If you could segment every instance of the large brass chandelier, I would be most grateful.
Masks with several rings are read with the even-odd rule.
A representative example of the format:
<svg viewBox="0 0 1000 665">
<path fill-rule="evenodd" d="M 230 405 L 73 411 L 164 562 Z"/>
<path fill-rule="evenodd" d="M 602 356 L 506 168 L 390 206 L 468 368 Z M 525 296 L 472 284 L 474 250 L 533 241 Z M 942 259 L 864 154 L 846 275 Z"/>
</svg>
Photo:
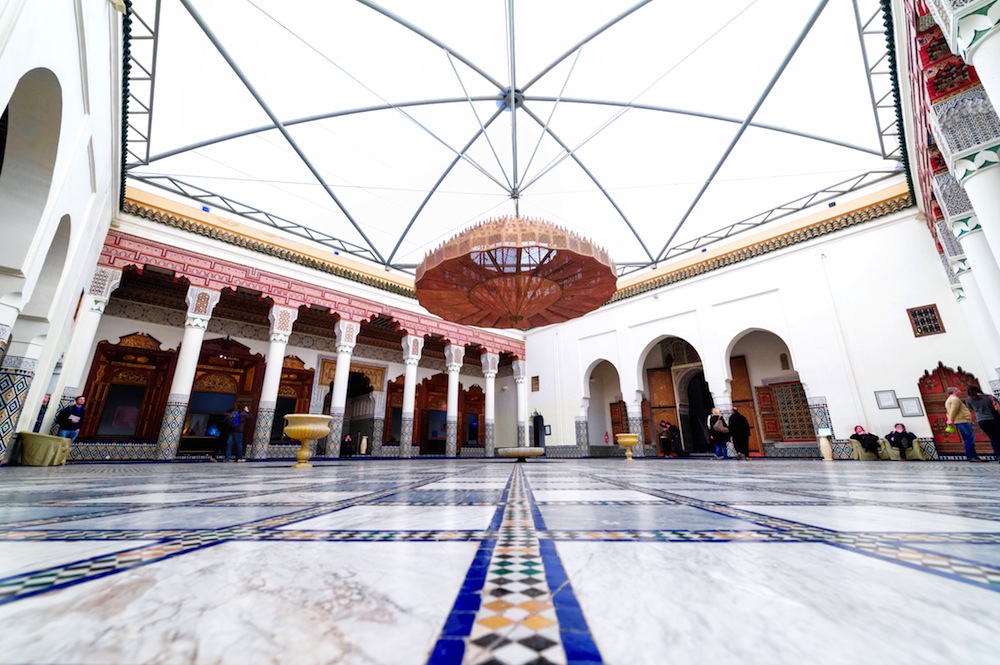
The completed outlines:
<svg viewBox="0 0 1000 665">
<path fill-rule="evenodd" d="M 616 270 L 606 251 L 574 233 L 538 219 L 506 216 L 485 221 L 458 234 L 429 253 L 417 268 L 415 289 L 419 302 L 429 311 L 451 322 L 482 327 L 528 329 L 573 319 L 596 309 L 609 300 L 616 290 Z"/>
</svg>

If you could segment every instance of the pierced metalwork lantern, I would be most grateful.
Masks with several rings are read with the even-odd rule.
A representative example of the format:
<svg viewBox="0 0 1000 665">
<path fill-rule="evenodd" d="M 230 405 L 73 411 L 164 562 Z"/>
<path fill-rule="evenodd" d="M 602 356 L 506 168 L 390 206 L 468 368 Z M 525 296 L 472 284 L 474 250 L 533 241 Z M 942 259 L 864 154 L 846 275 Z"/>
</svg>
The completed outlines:
<svg viewBox="0 0 1000 665">
<path fill-rule="evenodd" d="M 488 220 L 453 237 L 428 254 L 417 268 L 415 288 L 419 303 L 429 311 L 451 322 L 482 327 L 528 329 L 573 319 L 596 309 L 608 301 L 616 290 L 616 270 L 606 251 L 574 233 L 538 219 L 517 217 L 503 217 Z"/>
</svg>

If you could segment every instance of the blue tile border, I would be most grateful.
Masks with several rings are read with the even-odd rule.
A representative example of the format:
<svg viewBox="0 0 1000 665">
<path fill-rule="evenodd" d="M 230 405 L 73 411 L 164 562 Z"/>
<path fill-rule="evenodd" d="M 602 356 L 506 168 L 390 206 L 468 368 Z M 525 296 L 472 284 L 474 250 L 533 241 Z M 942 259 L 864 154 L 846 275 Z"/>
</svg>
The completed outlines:
<svg viewBox="0 0 1000 665">
<path fill-rule="evenodd" d="M 560 634 L 566 654 L 568 663 L 602 663 L 603 660 L 590 632 L 590 630 L 557 552 L 555 541 L 539 539 L 539 546 L 544 570 L 549 588 L 553 590 L 553 599 L 560 628 Z"/>
</svg>

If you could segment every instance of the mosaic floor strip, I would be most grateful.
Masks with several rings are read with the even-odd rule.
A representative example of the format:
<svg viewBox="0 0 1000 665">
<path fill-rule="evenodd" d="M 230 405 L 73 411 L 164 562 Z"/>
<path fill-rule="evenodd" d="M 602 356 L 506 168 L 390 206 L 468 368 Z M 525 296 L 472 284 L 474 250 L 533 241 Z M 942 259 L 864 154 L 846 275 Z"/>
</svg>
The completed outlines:
<svg viewBox="0 0 1000 665">
<path fill-rule="evenodd" d="M 66 661 L 86 663 L 131 662 L 246 663 L 249 653 L 272 654 L 302 627 L 300 662 L 478 664 L 637 662 L 844 662 L 858 658 L 951 663 L 995 660 L 990 636 L 1000 613 L 1000 466 L 943 462 L 901 465 L 771 460 L 752 463 L 652 460 L 469 460 L 353 461 L 299 471 L 274 461 L 241 465 L 83 464 L 53 469 L 7 467 L 0 469 L 0 620 L 19 629 L 0 632 L 0 664 Z M 914 611 L 920 613 L 920 632 L 898 626 L 875 639 L 852 627 Z M 170 622 L 150 619 L 160 611 L 183 617 L 184 652 L 173 653 Z M 775 621 L 782 622 L 781 642 L 770 639 Z M 715 631 L 739 624 L 741 633 Z M 54 620 L 59 638 L 48 638 Z"/>
</svg>

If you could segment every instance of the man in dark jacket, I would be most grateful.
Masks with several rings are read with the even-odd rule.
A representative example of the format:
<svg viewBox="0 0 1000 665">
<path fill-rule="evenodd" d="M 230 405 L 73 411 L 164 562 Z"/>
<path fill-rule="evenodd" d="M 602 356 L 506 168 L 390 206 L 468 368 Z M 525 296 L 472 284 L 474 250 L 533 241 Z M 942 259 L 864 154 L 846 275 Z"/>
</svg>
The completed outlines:
<svg viewBox="0 0 1000 665">
<path fill-rule="evenodd" d="M 749 441 L 751 430 L 748 420 L 740 413 L 738 407 L 734 405 L 732 411 L 729 421 L 729 428 L 738 459 L 743 460 L 749 459 Z"/>
<path fill-rule="evenodd" d="M 64 437 L 74 441 L 79 433 L 85 412 L 84 404 L 85 402 L 85 397 L 81 395 L 76 397 L 74 402 L 60 410 L 56 417 L 56 422 L 58 427 L 57 434 L 60 437 Z"/>
<path fill-rule="evenodd" d="M 223 427 L 227 434 L 227 438 L 225 452 L 225 461 L 244 461 L 243 456 L 243 434 L 240 411 L 234 408 L 227 415 L 224 422 Z"/>
</svg>

